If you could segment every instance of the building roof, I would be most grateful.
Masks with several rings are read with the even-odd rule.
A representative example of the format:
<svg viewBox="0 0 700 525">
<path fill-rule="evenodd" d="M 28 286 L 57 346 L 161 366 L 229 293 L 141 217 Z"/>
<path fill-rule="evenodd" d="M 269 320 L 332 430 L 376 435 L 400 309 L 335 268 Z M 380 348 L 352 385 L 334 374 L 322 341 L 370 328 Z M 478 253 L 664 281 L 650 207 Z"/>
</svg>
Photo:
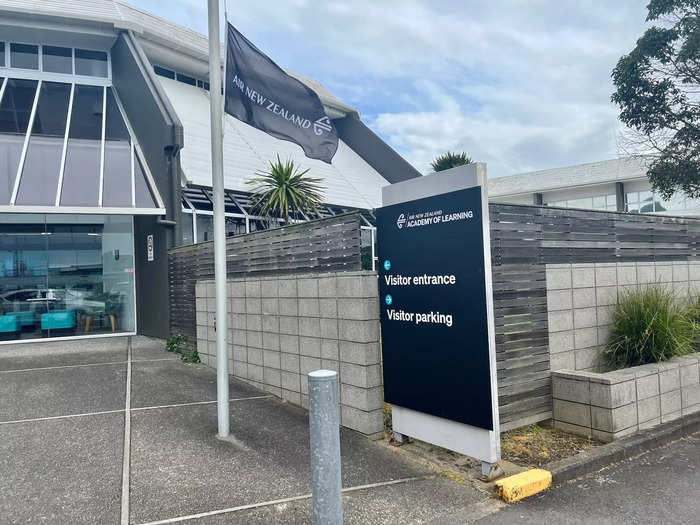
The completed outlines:
<svg viewBox="0 0 700 525">
<path fill-rule="evenodd" d="M 208 60 L 208 38 L 203 34 L 118 0 L 0 0 L 0 12 L 46 16 L 54 18 L 64 19 L 69 22 L 80 20 L 111 26 L 115 29 L 132 30 L 140 40 L 149 42 L 163 51 L 174 52 L 200 62 L 200 74 L 205 74 Z M 357 115 L 356 109 L 343 103 L 318 82 L 293 72 L 286 71 L 316 92 L 333 119 L 349 114 Z M 148 45 L 144 47 L 148 55 L 151 50 Z"/>
<path fill-rule="evenodd" d="M 268 168 L 270 160 L 274 160 L 278 154 L 282 160 L 290 158 L 303 169 L 310 168 L 310 176 L 324 178 L 325 194 L 324 203 L 371 209 L 381 206 L 381 188 L 389 183 L 341 139 L 331 165 L 321 161 L 306 158 L 301 148 L 292 142 L 277 139 L 225 114 L 224 139 L 224 176 L 226 189 L 238 191 L 252 191 L 245 181 L 254 176 L 256 171 Z M 158 78 L 181 121 L 184 129 L 184 146 L 181 152 L 180 163 L 187 183 L 211 187 L 211 157 L 209 96 L 207 91 L 159 76 Z"/>
<path fill-rule="evenodd" d="M 544 192 L 561 189 L 607 183 L 628 181 L 646 178 L 646 168 L 644 159 L 637 157 L 622 158 L 525 173 L 489 179 L 489 197 L 495 197 Z"/>
</svg>

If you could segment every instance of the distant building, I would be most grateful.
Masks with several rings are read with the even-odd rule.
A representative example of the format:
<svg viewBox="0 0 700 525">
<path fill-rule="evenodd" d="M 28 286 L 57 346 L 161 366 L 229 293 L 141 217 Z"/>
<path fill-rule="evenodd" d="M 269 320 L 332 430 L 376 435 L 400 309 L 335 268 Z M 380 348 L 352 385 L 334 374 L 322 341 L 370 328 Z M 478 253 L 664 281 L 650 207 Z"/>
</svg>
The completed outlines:
<svg viewBox="0 0 700 525">
<path fill-rule="evenodd" d="M 643 161 L 638 158 L 623 158 L 565 167 L 531 172 L 489 179 L 489 199 L 494 202 L 614 211 L 636 213 L 650 213 L 676 215 L 700 215 L 700 199 L 689 199 L 682 195 L 676 195 L 669 201 L 664 200 L 654 193 L 646 176 L 646 169 Z"/>
</svg>

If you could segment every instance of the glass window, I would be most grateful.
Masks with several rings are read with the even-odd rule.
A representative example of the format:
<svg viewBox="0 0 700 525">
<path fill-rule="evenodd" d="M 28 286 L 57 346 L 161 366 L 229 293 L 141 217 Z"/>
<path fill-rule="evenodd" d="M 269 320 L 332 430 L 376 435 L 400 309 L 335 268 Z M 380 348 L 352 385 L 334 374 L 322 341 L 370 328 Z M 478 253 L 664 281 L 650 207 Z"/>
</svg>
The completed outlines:
<svg viewBox="0 0 700 525">
<path fill-rule="evenodd" d="M 190 245 L 194 243 L 193 234 L 193 219 L 194 215 L 190 213 L 185 213 L 183 212 L 181 216 L 182 226 L 182 234 L 183 238 L 182 243 L 184 245 Z"/>
<path fill-rule="evenodd" d="M 149 186 L 146 180 L 146 176 L 140 160 L 138 154 L 135 153 L 134 158 L 135 197 L 135 204 L 137 208 L 151 208 L 156 207 L 156 204 L 149 188 Z"/>
<path fill-rule="evenodd" d="M 654 210 L 654 201 L 652 193 L 649 191 L 645 191 L 643 192 L 639 192 L 639 209 L 640 213 L 652 213 Z"/>
<path fill-rule="evenodd" d="M 32 107 L 38 82 L 34 80 L 7 79 L 3 98 L 0 104 L 0 204 L 9 204 L 12 193 Z"/>
<path fill-rule="evenodd" d="M 591 196 L 586 198 L 568 200 L 567 203 L 569 208 L 573 208 L 588 209 L 592 208 L 592 200 Z"/>
<path fill-rule="evenodd" d="M 208 241 L 213 239 L 213 216 L 207 215 L 197 214 L 197 242 L 203 242 Z"/>
<path fill-rule="evenodd" d="M 69 48 L 43 45 L 42 48 L 42 70 L 46 72 L 62 73 L 71 74 L 73 69 L 72 60 L 72 50 Z"/>
<path fill-rule="evenodd" d="M 162 67 L 158 66 L 154 66 L 154 69 L 155 73 L 161 76 L 175 80 L 175 73 L 172 71 Z"/>
<path fill-rule="evenodd" d="M 115 99 L 112 88 L 107 89 L 104 155 L 103 206 L 131 206 L 131 142 L 129 133 Z"/>
<path fill-rule="evenodd" d="M 133 230 L 132 218 L 128 216 L 74 215 L 27 215 L 9 214 L 0 216 L 0 339 L 10 340 L 118 332 L 133 332 L 135 328 Z"/>
<path fill-rule="evenodd" d="M 99 192 L 103 99 L 103 88 L 95 86 L 76 85 L 75 89 L 66 156 L 60 204 L 64 206 L 98 206 Z"/>
<path fill-rule="evenodd" d="M 15 68 L 30 69 L 36 70 L 39 66 L 38 47 L 37 45 L 10 43 L 10 59 L 11 67 Z"/>
<path fill-rule="evenodd" d="M 103 77 L 108 77 L 108 71 L 107 52 L 78 49 L 75 49 L 75 74 L 80 75 Z"/>
<path fill-rule="evenodd" d="M 24 338 L 41 337 L 40 322 L 42 314 L 47 313 L 46 291 L 47 279 L 47 259 L 44 217 L 40 215 L 13 215 L 0 215 L 0 340 L 14 340 Z"/>
<path fill-rule="evenodd" d="M 33 124 L 16 202 L 19 205 L 54 205 L 56 196 L 69 102 L 71 86 L 65 83 L 43 82 L 40 89 L 38 104 Z"/>
<path fill-rule="evenodd" d="M 692 210 L 700 208 L 700 199 L 693 199 L 689 198 L 687 199 L 686 200 L 686 209 Z"/>
<path fill-rule="evenodd" d="M 177 75 L 177 80 L 184 83 L 194 86 L 196 86 L 196 81 L 193 77 L 179 73 Z"/>
<path fill-rule="evenodd" d="M 668 200 L 664 200 L 657 196 L 657 204 L 658 206 L 657 211 L 680 211 L 686 209 L 686 199 L 684 195 L 680 193 L 676 193 Z"/>
<path fill-rule="evenodd" d="M 592 198 L 592 207 L 595 209 L 602 210 L 606 209 L 606 197 L 604 196 L 596 196 Z"/>
<path fill-rule="evenodd" d="M 0 67 L 4 67 L 5 65 L 5 42 L 0 42 Z"/>
</svg>

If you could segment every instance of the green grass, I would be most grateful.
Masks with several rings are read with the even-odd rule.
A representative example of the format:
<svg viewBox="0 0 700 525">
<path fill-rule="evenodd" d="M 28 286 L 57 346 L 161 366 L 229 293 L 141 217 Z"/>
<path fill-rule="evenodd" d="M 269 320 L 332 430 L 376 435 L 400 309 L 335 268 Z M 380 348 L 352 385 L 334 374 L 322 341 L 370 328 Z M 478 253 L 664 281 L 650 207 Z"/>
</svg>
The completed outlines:
<svg viewBox="0 0 700 525">
<path fill-rule="evenodd" d="M 614 314 L 612 329 L 609 342 L 603 356 L 606 366 L 616 369 L 663 361 L 679 355 L 684 355 L 694 352 L 697 339 L 698 327 L 696 312 L 700 312 L 700 307 L 693 305 L 689 306 L 677 303 L 669 290 L 657 285 L 641 290 L 634 290 L 623 295 Z"/>
</svg>

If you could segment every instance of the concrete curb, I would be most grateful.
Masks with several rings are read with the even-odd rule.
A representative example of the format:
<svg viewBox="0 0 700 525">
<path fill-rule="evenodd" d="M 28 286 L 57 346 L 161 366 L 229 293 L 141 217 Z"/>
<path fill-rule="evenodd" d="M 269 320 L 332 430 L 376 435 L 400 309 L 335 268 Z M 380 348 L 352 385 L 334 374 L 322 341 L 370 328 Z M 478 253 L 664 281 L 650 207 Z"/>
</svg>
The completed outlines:
<svg viewBox="0 0 700 525">
<path fill-rule="evenodd" d="M 650 429 L 637 432 L 630 436 L 580 453 L 575 456 L 552 463 L 545 467 L 552 473 L 552 484 L 559 484 L 599 470 L 608 465 L 640 454 L 686 436 L 700 430 L 700 413 L 695 413 Z"/>
<path fill-rule="evenodd" d="M 532 469 L 521 473 L 498 480 L 495 483 L 496 495 L 508 503 L 514 503 L 528 497 L 547 489 L 552 485 L 552 476 L 549 471 L 541 469 Z"/>
</svg>

